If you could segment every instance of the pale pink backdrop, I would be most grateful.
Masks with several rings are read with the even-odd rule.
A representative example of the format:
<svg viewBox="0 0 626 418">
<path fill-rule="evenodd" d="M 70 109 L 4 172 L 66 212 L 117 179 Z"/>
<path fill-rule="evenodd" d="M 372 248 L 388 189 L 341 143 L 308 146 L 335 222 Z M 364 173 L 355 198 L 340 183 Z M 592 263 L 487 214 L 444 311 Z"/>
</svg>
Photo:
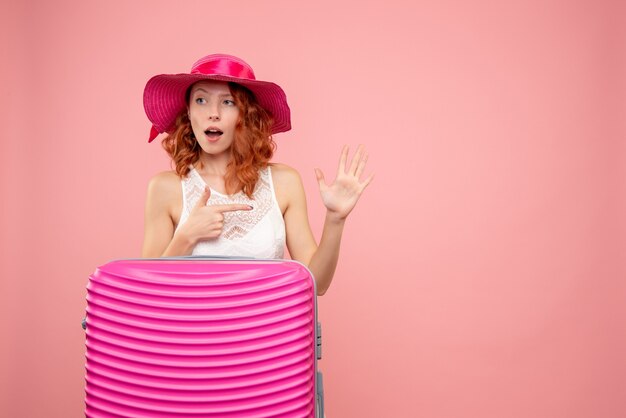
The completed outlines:
<svg viewBox="0 0 626 418">
<path fill-rule="evenodd" d="M 149 177 L 170 167 L 160 143 L 147 144 L 149 125 L 142 108 L 142 92 L 147 79 L 158 72 L 186 72 L 195 59 L 209 52 L 231 53 L 247 59 L 261 79 L 276 81 L 286 90 L 293 113 L 293 131 L 277 136 L 277 159 L 301 171 L 307 191 L 312 226 L 319 237 L 324 214 L 312 170 L 318 165 L 332 178 L 342 143 L 365 143 L 371 155 L 367 172 L 377 175 L 348 221 L 336 280 L 319 304 L 323 329 L 325 389 L 328 417 L 505 418 L 618 418 L 626 416 L 626 222 L 626 137 L 626 9 L 620 1 L 347 1 L 71 1 L 12 1 L 2 2 L 0 31 L 2 38 L 1 264 L 1 417 L 82 417 L 84 404 L 84 335 L 79 323 L 84 313 L 87 277 L 100 263 L 141 254 L 144 196 Z"/>
</svg>

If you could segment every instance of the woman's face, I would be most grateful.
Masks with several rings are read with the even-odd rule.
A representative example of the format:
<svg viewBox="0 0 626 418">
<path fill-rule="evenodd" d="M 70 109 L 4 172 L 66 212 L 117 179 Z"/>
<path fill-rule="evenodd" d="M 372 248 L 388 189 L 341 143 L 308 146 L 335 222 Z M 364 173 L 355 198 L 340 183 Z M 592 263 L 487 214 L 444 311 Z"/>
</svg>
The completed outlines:
<svg viewBox="0 0 626 418">
<path fill-rule="evenodd" d="M 202 81 L 193 85 L 190 91 L 189 116 L 193 132 L 197 141 L 203 150 L 210 154 L 219 154 L 229 149 L 234 139 L 235 129 L 239 116 L 239 110 L 235 103 L 227 83 L 218 81 Z"/>
</svg>

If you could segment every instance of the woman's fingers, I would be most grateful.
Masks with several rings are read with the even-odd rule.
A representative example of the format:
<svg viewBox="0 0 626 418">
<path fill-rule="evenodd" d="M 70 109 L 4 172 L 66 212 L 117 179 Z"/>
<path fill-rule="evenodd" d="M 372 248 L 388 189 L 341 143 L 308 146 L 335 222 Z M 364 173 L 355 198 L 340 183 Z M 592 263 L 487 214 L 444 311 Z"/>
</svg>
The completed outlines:
<svg viewBox="0 0 626 418">
<path fill-rule="evenodd" d="M 249 211 L 253 209 L 252 206 L 244 204 L 223 204 L 221 205 L 213 205 L 207 206 L 210 208 L 214 211 L 218 213 L 237 211 L 243 210 L 244 211 Z"/>
<path fill-rule="evenodd" d="M 360 193 L 367 187 L 374 177 L 374 174 L 372 174 L 362 183 L 361 184 Z"/>
<path fill-rule="evenodd" d="M 352 175 L 354 176 L 356 172 L 362 156 L 363 152 L 363 148 L 364 148 L 362 144 L 361 143 L 358 147 L 356 152 L 352 159 L 351 164 L 349 170 L 347 174 Z"/>
<path fill-rule="evenodd" d="M 364 170 L 368 158 L 368 154 L 365 154 L 361 160 L 360 160 L 358 165 L 356 171 L 355 175 L 357 179 L 360 178 Z"/>
<path fill-rule="evenodd" d="M 204 190 L 201 196 L 198 200 L 195 206 L 196 207 L 201 207 L 206 206 L 208 201 L 210 197 L 210 188 L 207 186 L 205 186 Z"/>
<path fill-rule="evenodd" d="M 252 206 L 245 204 L 229 204 L 207 205 L 210 195 L 210 189 L 206 187 L 202 195 L 196 204 L 187 222 L 187 227 L 191 228 L 195 235 L 200 237 L 205 240 L 219 237 L 223 231 L 225 220 L 225 215 L 227 212 L 246 211 L 254 210 Z"/>
<path fill-rule="evenodd" d="M 316 168 L 313 170 L 315 170 L 316 178 L 317 178 L 320 190 L 322 190 L 327 186 L 325 182 L 324 174 L 323 173 L 320 169 Z"/>
<path fill-rule="evenodd" d="M 340 158 L 339 167 L 338 169 L 339 175 L 344 174 L 345 174 L 345 168 L 347 161 L 347 157 L 349 149 L 348 145 L 344 145 Z"/>
</svg>

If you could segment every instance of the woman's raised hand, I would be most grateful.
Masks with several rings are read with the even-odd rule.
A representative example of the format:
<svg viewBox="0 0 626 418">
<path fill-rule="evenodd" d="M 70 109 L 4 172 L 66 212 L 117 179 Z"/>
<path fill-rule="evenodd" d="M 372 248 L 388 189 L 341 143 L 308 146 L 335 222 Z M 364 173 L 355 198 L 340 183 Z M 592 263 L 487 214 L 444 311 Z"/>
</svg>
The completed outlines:
<svg viewBox="0 0 626 418">
<path fill-rule="evenodd" d="M 320 192 L 323 202 L 330 214 L 340 220 L 345 219 L 355 206 L 360 196 L 363 191 L 373 178 L 373 174 L 363 181 L 359 180 L 365 168 L 368 157 L 364 150 L 364 146 L 360 144 L 352 160 L 350 166 L 346 171 L 348 152 L 348 145 L 343 148 L 340 159 L 337 176 L 331 185 L 325 184 L 324 175 L 320 169 L 315 169 L 316 176 L 319 184 Z"/>
<path fill-rule="evenodd" d="M 189 217 L 181 228 L 183 233 L 194 243 L 201 241 L 217 238 L 222 232 L 224 221 L 224 213 L 234 211 L 243 210 L 247 211 L 252 210 L 251 206 L 244 204 L 207 205 L 210 195 L 210 190 L 208 186 L 205 186 L 205 190 L 196 204 L 191 211 Z"/>
</svg>

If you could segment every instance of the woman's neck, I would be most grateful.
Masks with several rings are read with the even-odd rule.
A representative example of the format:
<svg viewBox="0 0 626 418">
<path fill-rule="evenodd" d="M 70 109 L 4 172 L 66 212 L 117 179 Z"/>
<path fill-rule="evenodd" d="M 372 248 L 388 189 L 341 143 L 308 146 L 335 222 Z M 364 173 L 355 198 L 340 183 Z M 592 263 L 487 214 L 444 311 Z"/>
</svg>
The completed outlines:
<svg viewBox="0 0 626 418">
<path fill-rule="evenodd" d="M 230 162 L 231 157 L 230 153 L 210 154 L 202 152 L 196 165 L 197 169 L 202 171 L 203 174 L 209 175 L 224 176 L 229 162 Z"/>
</svg>

